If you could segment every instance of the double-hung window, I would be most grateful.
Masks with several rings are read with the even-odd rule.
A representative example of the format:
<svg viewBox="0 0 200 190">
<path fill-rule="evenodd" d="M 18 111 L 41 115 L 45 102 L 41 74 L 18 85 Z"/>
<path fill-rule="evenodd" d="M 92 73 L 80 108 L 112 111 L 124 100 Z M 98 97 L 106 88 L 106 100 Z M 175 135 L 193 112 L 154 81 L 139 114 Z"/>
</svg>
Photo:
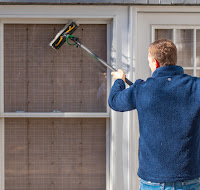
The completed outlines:
<svg viewBox="0 0 200 190">
<path fill-rule="evenodd" d="M 1 27 L 3 42 L 3 54 L 4 82 L 3 87 L 4 97 L 1 101 L 4 106 L 2 117 L 4 128 L 5 149 L 4 153 L 5 161 L 4 171 L 5 185 L 5 190 L 14 189 L 19 190 L 36 189 L 34 190 L 47 189 L 54 189 L 58 190 L 69 189 L 106 189 L 106 172 L 108 157 L 106 147 L 107 142 L 108 120 L 107 95 L 108 97 L 107 83 L 107 68 L 99 63 L 82 49 L 65 44 L 58 50 L 53 49 L 48 45 L 58 32 L 63 28 L 64 24 L 24 23 L 8 23 L 4 22 Z M 107 60 L 107 23 L 95 24 L 87 24 L 81 23 L 76 31 L 73 35 L 79 37 L 81 42 L 103 59 Z"/>
</svg>

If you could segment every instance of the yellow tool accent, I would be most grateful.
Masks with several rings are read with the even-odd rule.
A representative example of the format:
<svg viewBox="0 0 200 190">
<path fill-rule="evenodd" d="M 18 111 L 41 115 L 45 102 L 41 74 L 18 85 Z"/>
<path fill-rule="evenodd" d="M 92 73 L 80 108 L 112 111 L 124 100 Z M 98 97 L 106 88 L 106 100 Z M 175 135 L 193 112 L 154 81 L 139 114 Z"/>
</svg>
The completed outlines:
<svg viewBox="0 0 200 190">
<path fill-rule="evenodd" d="M 69 26 L 69 30 L 66 31 L 66 33 L 67 33 L 72 30 L 75 26 L 74 24 L 73 27 Z M 59 42 L 55 45 L 58 46 L 63 39 L 63 36 L 61 36 Z"/>
<path fill-rule="evenodd" d="M 65 32 L 67 33 L 72 30 L 75 26 L 74 24 L 73 27 L 69 26 L 69 30 Z"/>
<path fill-rule="evenodd" d="M 55 45 L 58 46 L 59 45 L 63 38 L 61 35 L 59 42 Z"/>
</svg>

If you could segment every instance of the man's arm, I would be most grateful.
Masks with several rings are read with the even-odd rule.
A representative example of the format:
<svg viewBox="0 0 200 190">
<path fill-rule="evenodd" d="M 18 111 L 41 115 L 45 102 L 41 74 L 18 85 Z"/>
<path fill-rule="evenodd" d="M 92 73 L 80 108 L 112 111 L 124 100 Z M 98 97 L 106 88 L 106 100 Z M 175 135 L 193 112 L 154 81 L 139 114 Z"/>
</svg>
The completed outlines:
<svg viewBox="0 0 200 190">
<path fill-rule="evenodd" d="M 135 98 L 136 91 L 135 93 L 136 87 L 136 82 L 132 85 L 129 88 L 125 89 L 125 75 L 123 71 L 124 70 L 118 70 L 118 72 L 113 72 L 111 73 L 116 81 L 115 80 L 114 84 L 111 89 L 108 101 L 109 106 L 114 110 L 117 111 L 123 112 L 132 110 L 136 108 L 136 96 Z M 137 80 L 140 81 L 142 80 Z"/>
</svg>

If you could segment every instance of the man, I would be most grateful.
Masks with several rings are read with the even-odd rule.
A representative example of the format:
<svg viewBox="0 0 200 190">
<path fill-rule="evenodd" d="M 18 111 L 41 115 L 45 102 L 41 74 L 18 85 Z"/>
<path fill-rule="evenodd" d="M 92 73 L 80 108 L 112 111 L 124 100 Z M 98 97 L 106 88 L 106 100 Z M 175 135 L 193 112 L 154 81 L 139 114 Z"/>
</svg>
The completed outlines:
<svg viewBox="0 0 200 190">
<path fill-rule="evenodd" d="M 200 78 L 190 76 L 186 74 L 181 66 L 177 66 L 177 50 L 175 45 L 170 40 L 162 39 L 154 42 L 149 46 L 148 59 L 150 67 L 152 71 L 152 76 L 145 81 L 140 79 L 136 80 L 129 88 L 125 89 L 125 75 L 122 69 L 111 73 L 115 80 L 110 93 L 108 103 L 113 110 L 122 112 L 137 109 L 139 120 L 139 129 L 140 133 L 139 144 L 139 164 L 138 175 L 140 178 L 140 190 L 149 190 L 153 189 L 160 190 L 170 190 L 174 189 L 181 190 L 200 190 Z"/>
</svg>

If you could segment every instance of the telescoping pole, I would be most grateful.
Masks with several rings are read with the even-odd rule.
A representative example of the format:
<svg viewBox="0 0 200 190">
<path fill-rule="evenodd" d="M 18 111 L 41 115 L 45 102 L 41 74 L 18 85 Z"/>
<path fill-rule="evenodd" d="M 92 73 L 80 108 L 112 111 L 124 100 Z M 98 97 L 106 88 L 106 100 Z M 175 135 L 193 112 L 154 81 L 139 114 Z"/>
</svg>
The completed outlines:
<svg viewBox="0 0 200 190">
<path fill-rule="evenodd" d="M 100 62 L 112 71 L 116 72 L 117 70 L 115 69 L 103 60 L 96 55 L 95 53 L 90 50 L 80 42 L 78 38 L 74 37 L 75 36 L 71 37 L 69 36 L 67 39 L 69 38 L 76 43 L 78 47 L 80 47 L 86 51 L 94 58 Z M 129 86 L 133 84 L 131 81 L 126 78 L 125 77 L 125 81 Z"/>
</svg>

